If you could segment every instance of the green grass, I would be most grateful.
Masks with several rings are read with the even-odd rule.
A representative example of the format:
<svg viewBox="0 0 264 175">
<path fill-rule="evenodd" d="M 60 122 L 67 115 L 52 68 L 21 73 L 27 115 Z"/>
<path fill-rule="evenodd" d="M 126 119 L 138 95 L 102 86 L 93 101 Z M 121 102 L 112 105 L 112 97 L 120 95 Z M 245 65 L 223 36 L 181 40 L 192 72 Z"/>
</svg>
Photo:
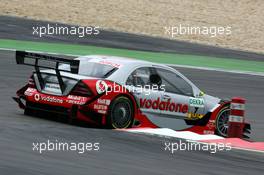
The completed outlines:
<svg viewBox="0 0 264 175">
<path fill-rule="evenodd" d="M 202 56 L 191 55 L 175 54 L 163 53 L 140 51 L 135 51 L 123 49 L 119 49 L 100 47 L 80 45 L 67 44 L 49 43 L 36 42 L 24 41 L 10 40 L 0 39 L 0 48 L 37 51 L 58 53 L 63 54 L 83 55 L 96 54 L 111 55 L 129 57 L 144 60 L 160 63 L 170 64 L 174 64 L 192 66 L 202 67 L 223 69 L 228 70 L 247 71 L 254 72 L 264 72 L 264 62 L 233 59 L 221 58 Z"/>
</svg>

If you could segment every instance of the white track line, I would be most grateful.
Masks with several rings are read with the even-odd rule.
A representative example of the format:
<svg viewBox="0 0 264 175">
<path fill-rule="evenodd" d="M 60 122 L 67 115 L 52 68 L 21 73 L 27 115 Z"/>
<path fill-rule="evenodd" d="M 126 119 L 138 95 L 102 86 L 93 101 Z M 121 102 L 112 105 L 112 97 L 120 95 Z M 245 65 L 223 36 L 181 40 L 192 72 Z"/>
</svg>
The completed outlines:
<svg viewBox="0 0 264 175">
<path fill-rule="evenodd" d="M 188 140 L 193 140 L 197 141 L 202 140 L 216 140 L 223 139 L 225 138 L 215 135 L 207 135 L 203 135 L 188 131 L 177 131 L 167 128 L 158 128 L 152 129 L 154 128 L 140 129 L 135 129 L 131 128 L 133 129 L 124 130 L 128 132 L 138 133 L 142 133 L 154 135 L 158 135 L 167 137 L 171 137 L 180 138 Z"/>
<path fill-rule="evenodd" d="M 168 66 L 172 66 L 185 68 L 196 69 L 202 70 L 215 71 L 230 73 L 243 74 L 249 75 L 260 76 L 264 76 L 264 73 L 260 72 L 245 71 L 233 70 L 229 70 L 218 68 L 201 67 L 195 66 L 182 65 L 174 64 L 167 64 Z"/>
<path fill-rule="evenodd" d="M 180 131 L 176 131 L 166 128 L 162 128 L 154 129 L 148 128 L 146 129 L 131 129 L 123 130 L 121 129 L 120 131 L 130 132 L 131 133 L 148 135 L 157 136 L 167 138 L 172 138 L 183 139 L 187 141 L 190 140 L 195 142 L 199 144 L 202 144 L 209 145 L 214 143 L 210 143 L 199 141 L 202 140 L 221 139 L 226 139 L 224 138 L 219 136 L 213 135 L 200 135 L 192 132 Z M 264 153 L 264 151 L 244 148 L 232 146 L 232 149 L 247 151 L 260 153 Z"/>
<path fill-rule="evenodd" d="M 167 64 L 165 65 L 179 67 L 184 68 L 197 69 L 201 70 L 214 71 L 230 73 L 241 74 L 249 75 L 260 76 L 264 76 L 264 73 L 260 72 L 245 71 L 233 70 L 229 70 L 218 68 L 201 67 L 195 66 L 182 65 L 176 64 Z M 73 56 L 79 57 L 77 56 L 84 56 L 82 55 L 66 54 L 51 52 L 47 52 L 37 51 L 25 50 L 29 52 L 42 53 L 58 55 Z M 0 49 L 1 50 L 11 51 L 15 51 L 18 49 L 1 48 Z"/>
</svg>

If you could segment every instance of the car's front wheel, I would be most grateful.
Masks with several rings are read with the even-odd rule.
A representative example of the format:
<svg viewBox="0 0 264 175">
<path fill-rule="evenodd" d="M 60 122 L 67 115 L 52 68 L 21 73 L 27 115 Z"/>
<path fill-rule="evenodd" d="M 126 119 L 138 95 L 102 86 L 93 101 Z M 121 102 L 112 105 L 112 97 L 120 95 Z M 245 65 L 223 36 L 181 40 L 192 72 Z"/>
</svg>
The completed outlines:
<svg viewBox="0 0 264 175">
<path fill-rule="evenodd" d="M 230 113 L 230 108 L 227 106 L 225 107 L 219 111 L 219 112 L 217 116 L 215 124 L 216 128 L 216 134 L 224 137 L 227 137 L 228 125 L 228 121 Z"/>
<path fill-rule="evenodd" d="M 118 97 L 111 103 L 108 113 L 107 122 L 108 127 L 113 128 L 120 128 L 118 129 L 124 128 L 128 128 L 132 125 L 134 117 L 134 112 L 133 105 L 131 101 L 131 100 L 126 97 L 122 96 Z"/>
</svg>

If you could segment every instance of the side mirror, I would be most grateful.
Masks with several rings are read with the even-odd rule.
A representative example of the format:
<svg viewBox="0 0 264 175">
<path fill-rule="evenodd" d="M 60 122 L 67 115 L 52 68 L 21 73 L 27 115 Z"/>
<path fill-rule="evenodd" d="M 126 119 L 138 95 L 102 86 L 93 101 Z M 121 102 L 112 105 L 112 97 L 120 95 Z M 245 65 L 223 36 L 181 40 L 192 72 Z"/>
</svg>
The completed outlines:
<svg viewBox="0 0 264 175">
<path fill-rule="evenodd" d="M 150 76 L 150 82 L 151 84 L 155 84 L 159 86 L 163 85 L 162 84 L 162 82 L 161 77 L 157 74 L 153 74 L 151 75 Z"/>
</svg>

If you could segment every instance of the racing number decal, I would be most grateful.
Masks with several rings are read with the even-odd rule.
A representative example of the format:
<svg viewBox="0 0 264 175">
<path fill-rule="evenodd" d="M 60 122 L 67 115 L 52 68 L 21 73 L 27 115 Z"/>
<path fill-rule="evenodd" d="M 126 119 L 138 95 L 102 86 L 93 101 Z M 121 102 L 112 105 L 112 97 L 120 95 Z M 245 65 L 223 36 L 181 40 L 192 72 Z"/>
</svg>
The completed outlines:
<svg viewBox="0 0 264 175">
<path fill-rule="evenodd" d="M 200 108 L 204 108 L 204 99 L 202 98 L 198 98 L 190 97 L 189 99 L 189 103 L 190 109 L 193 108 L 194 108 L 194 112 L 189 111 L 187 115 L 188 118 L 191 119 L 200 119 L 204 117 L 204 114 L 197 113 L 197 111 L 198 113 Z"/>
</svg>

